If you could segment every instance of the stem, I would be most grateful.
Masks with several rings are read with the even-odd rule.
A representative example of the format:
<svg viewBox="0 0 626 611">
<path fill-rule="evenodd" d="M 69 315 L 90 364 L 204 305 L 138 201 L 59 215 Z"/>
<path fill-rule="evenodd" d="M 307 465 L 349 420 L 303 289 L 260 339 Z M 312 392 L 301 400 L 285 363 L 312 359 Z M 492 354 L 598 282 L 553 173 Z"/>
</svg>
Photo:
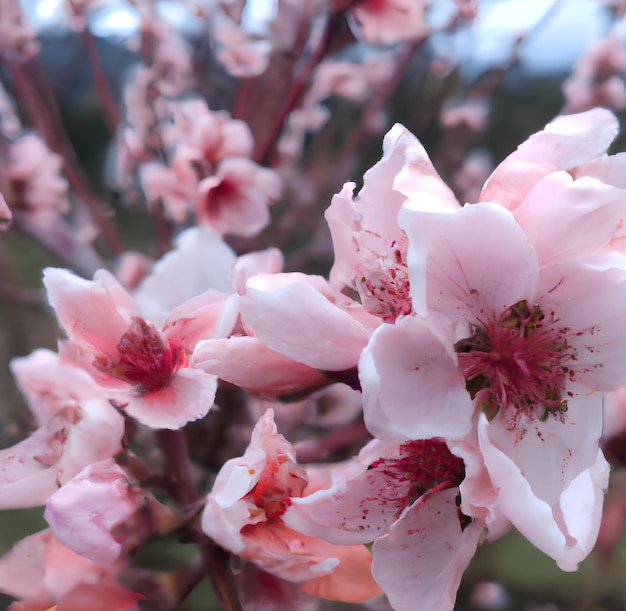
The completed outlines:
<svg viewBox="0 0 626 611">
<path fill-rule="evenodd" d="M 209 539 L 205 539 L 201 546 L 203 560 L 207 568 L 208 574 L 212 584 L 213 590 L 221 611 L 243 611 L 237 595 L 233 575 L 228 565 L 229 554 Z"/>
<path fill-rule="evenodd" d="M 164 429 L 155 432 L 165 460 L 165 476 L 174 483 L 175 499 L 179 502 L 185 504 L 191 504 L 199 500 L 199 496 L 191 475 L 191 463 L 189 459 L 187 442 L 183 432 Z M 228 564 L 229 554 L 204 535 L 195 519 L 189 528 L 192 540 L 200 541 L 201 550 L 203 561 L 215 595 L 222 611 L 242 611 L 237 595 L 233 576 Z"/>
<path fill-rule="evenodd" d="M 288 96 L 279 114 L 265 143 L 256 149 L 252 158 L 256 163 L 265 163 L 269 154 L 280 134 L 285 120 L 287 116 L 295 107 L 301 97 L 313 71 L 329 49 L 333 34 L 337 25 L 343 17 L 344 12 L 342 10 L 333 12 L 329 16 L 319 44 L 310 56 L 308 60 L 297 76 L 295 80 Z"/>
<path fill-rule="evenodd" d="M 191 463 L 189 459 L 187 443 L 186 439 L 182 431 L 176 431 L 165 429 L 156 431 L 156 436 L 165 461 L 165 476 L 174 484 L 175 496 L 176 501 L 185 504 L 191 504 L 197 501 L 199 497 L 195 484 L 191 476 Z"/>
<path fill-rule="evenodd" d="M 324 437 L 311 440 L 306 440 L 295 445 L 298 461 L 302 463 L 319 462 L 326 460 L 332 454 L 358 444 L 360 445 L 370 438 L 370 435 L 362 421 L 340 428 L 334 430 Z"/>
<path fill-rule="evenodd" d="M 107 79 L 102 66 L 93 35 L 92 35 L 86 24 L 81 37 L 89 58 L 93 70 L 96 89 L 99 100 L 102 105 L 102 110 L 108 124 L 112 131 L 116 129 L 120 120 L 114 100 L 109 87 Z"/>
</svg>

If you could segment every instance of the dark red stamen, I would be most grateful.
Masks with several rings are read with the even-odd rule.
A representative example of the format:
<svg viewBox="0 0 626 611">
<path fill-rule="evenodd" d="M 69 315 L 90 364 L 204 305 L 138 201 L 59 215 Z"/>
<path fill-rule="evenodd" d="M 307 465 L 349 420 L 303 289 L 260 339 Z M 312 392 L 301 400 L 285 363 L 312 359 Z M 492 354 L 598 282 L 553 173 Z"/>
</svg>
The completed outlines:
<svg viewBox="0 0 626 611">
<path fill-rule="evenodd" d="M 98 355 L 94 360 L 94 366 L 101 371 L 135 386 L 137 393 L 141 396 L 160 390 L 169 384 L 174 373 L 182 365 L 183 355 L 181 348 L 171 346 L 161 332 L 153 325 L 138 317 L 133 317 L 130 327 L 124 334 L 117 345 L 117 353 L 113 356 Z"/>
</svg>

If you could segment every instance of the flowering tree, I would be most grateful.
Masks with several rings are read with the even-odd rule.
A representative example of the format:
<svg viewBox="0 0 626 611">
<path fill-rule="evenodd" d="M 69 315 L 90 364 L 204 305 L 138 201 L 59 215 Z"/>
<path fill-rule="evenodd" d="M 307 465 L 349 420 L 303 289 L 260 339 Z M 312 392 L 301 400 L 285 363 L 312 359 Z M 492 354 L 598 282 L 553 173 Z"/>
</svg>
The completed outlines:
<svg viewBox="0 0 626 611">
<path fill-rule="evenodd" d="M 321 2 L 192 1 L 173 3 L 133 0 L 118 6 L 137 26 L 123 45 L 129 61 L 120 80 L 96 32 L 111 3 L 59 0 L 56 17 L 92 77 L 109 162 L 94 171 L 84 159 L 56 79 L 47 78 L 46 34 L 36 33 L 17 0 L 0 0 L 0 230 L 0 289 L 24 347 L 7 350 L 11 373 L 31 416 L 18 415 L 9 397 L 0 453 L 0 511 L 32 508 L 47 527 L 18 541 L 0 558 L 0 587 L 14 611 L 56 611 L 197 608 L 203 609 L 277 611 L 342 608 L 452 611 L 458 598 L 480 609 L 507 609 L 505 577 L 462 578 L 480 555 L 514 530 L 564 572 L 574 572 L 593 550 L 596 569 L 612 561 L 626 513 L 618 484 L 609 489 L 609 460 L 617 473 L 625 462 L 626 304 L 626 156 L 620 149 L 618 112 L 626 106 L 619 5 L 592 4 L 610 27 L 573 65 L 558 106 L 539 105 L 541 117 L 516 141 L 487 146 L 498 123 L 496 101 L 534 36 L 558 18 L 556 2 L 515 39 L 505 62 L 459 87 L 457 59 L 436 51 L 494 15 L 474 1 L 356 0 Z M 23 327 L 24 312 L 33 310 L 48 334 L 58 324 L 57 344 Z M 403 107 L 416 76 L 423 82 L 418 113 Z M 590 609 L 604 594 L 596 578 L 582 597 Z M 20 265 L 35 249 L 42 264 Z M 22 278 L 36 268 L 36 289 Z M 151 563 L 157 553 L 168 565 Z"/>
</svg>

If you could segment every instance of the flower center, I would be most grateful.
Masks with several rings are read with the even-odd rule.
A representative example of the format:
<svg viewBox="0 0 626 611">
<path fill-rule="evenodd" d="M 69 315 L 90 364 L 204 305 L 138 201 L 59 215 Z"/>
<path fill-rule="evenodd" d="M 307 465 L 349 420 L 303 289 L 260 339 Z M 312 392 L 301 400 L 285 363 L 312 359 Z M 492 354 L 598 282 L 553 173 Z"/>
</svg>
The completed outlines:
<svg viewBox="0 0 626 611">
<path fill-rule="evenodd" d="M 567 411 L 566 381 L 574 379 L 575 375 L 570 365 L 576 361 L 576 351 L 567 341 L 568 328 L 558 328 L 555 318 L 547 319 L 538 305 L 530 306 L 525 299 L 508 308 L 496 321 L 483 325 L 473 326 L 473 335 L 454 344 L 461 370 L 466 380 L 466 387 L 473 399 L 480 392 L 481 407 L 491 421 L 501 409 L 505 409 L 504 417 L 514 426 L 523 415 L 545 421 L 550 415 L 562 414 Z"/>
<path fill-rule="evenodd" d="M 181 366 L 184 357 L 180 348 L 171 346 L 161 332 L 153 325 L 138 317 L 133 317 L 130 326 L 117 344 L 117 354 L 113 356 L 105 355 L 98 355 L 94 360 L 94 365 L 97 369 L 114 377 L 122 380 L 136 387 L 136 392 L 141 396 L 160 390 L 169 383 L 175 371 Z"/>
<path fill-rule="evenodd" d="M 255 506 L 263 509 L 268 520 L 283 514 L 291 504 L 291 497 L 301 497 L 308 483 L 306 472 L 302 468 L 292 461 L 288 455 L 278 450 L 274 455 L 269 456 L 253 492 Z"/>
<path fill-rule="evenodd" d="M 398 456 L 379 459 L 370 465 L 369 470 L 382 472 L 385 476 L 389 491 L 393 496 L 393 502 L 398 506 L 398 514 L 405 507 L 411 504 L 425 493 L 434 489 L 443 489 L 458 486 L 465 476 L 465 468 L 463 460 L 452 454 L 443 440 L 435 438 L 423 440 L 412 440 L 401 445 Z"/>
<path fill-rule="evenodd" d="M 401 242 L 394 241 L 391 245 L 391 256 L 381 256 L 377 254 L 368 263 L 366 270 L 358 270 L 364 272 L 356 278 L 355 283 L 360 296 L 363 307 L 371 314 L 380 317 L 384 322 L 393 323 L 399 316 L 411 313 L 412 305 L 409 289 L 409 278 L 406 257 L 406 245 Z"/>
</svg>

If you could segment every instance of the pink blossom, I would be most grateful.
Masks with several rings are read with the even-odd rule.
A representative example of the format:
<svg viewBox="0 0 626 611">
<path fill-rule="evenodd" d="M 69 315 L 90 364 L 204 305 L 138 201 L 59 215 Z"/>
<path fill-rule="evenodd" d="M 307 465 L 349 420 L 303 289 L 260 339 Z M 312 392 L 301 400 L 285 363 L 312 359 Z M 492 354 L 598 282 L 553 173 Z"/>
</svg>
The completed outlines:
<svg viewBox="0 0 626 611">
<path fill-rule="evenodd" d="M 325 598 L 355 602 L 369 599 L 380 592 L 369 576 L 370 553 L 362 546 L 335 546 L 285 527 L 281 517 L 294 498 L 302 496 L 307 485 L 307 473 L 295 463 L 295 453 L 288 441 L 276 431 L 272 411 L 268 410 L 255 426 L 250 444 L 243 456 L 227 461 L 218 474 L 212 491 L 209 495 L 202 519 L 203 531 L 221 546 L 277 576 L 292 582 L 306 582 L 303 588 L 307 593 Z"/>
<path fill-rule="evenodd" d="M 144 597 L 120 585 L 117 580 L 117 575 L 126 567 L 121 563 L 108 567 L 102 567 L 76 554 L 56 540 L 50 531 L 46 530 L 28 537 L 17 543 L 10 551 L 0 558 L 0 591 L 22 600 L 29 607 L 23 607 L 16 603 L 15 608 L 26 608 L 32 611 L 46 611 L 57 604 L 59 611 L 90 608 L 96 611 L 129 611 L 137 608 L 137 602 Z"/>
<path fill-rule="evenodd" d="M 388 322 L 412 312 L 406 258 L 407 242 L 405 232 L 397 225 L 397 214 L 410 193 L 416 189 L 433 195 L 429 200 L 443 210 L 455 210 L 459 205 L 451 191 L 438 176 L 424 149 L 414 136 L 397 123 L 383 139 L 383 158 L 365 174 L 363 188 L 354 200 L 353 193 L 354 185 L 348 182 L 339 194 L 335 195 L 325 215 L 331 231 L 335 253 L 335 261 L 330 276 L 331 284 L 338 289 L 348 287 L 357 291 L 366 310 Z"/>
<path fill-rule="evenodd" d="M 253 146 L 253 137 L 249 127 L 243 120 L 233 119 L 227 111 L 212 111 L 202 99 L 192 99 L 178 102 L 172 105 L 173 122 L 163 130 L 164 145 L 177 149 L 175 155 L 193 165 L 213 166 L 223 159 L 230 157 L 250 158 Z"/>
<path fill-rule="evenodd" d="M 573 72 L 563 85 L 563 91 L 566 98 L 564 112 L 580 112 L 598 106 L 602 106 L 618 110 L 623 109 L 626 105 L 626 87 L 623 80 L 622 74 L 626 67 L 626 53 L 623 47 L 623 42 L 614 31 L 602 39 L 591 44 L 577 63 Z"/>
<path fill-rule="evenodd" d="M 212 405 L 216 388 L 216 378 L 189 366 L 189 357 L 199 339 L 214 337 L 220 328 L 222 313 L 233 325 L 234 319 L 229 312 L 224 294 L 210 290 L 188 300 L 173 310 L 160 329 L 142 317 L 131 297 L 110 273 L 103 270 L 97 271 L 93 281 L 84 280 L 65 270 L 48 268 L 44 273 L 44 282 L 60 323 L 66 331 L 73 345 L 74 357 L 85 367 L 107 395 L 129 414 L 149 426 L 157 428 L 179 428 L 187 422 L 204 416 Z"/>
<path fill-rule="evenodd" d="M 331 486 L 301 498 L 294 498 L 284 517 L 285 524 L 313 536 L 318 536 L 336 544 L 349 544 L 374 542 L 372 572 L 375 579 L 385 592 L 395 610 L 404 611 L 414 609 L 416 599 L 422 601 L 427 609 L 452 610 L 462 574 L 474 553 L 484 526 L 483 520 L 472 520 L 460 513 L 458 500 L 459 486 L 464 476 L 463 460 L 452 455 L 442 440 L 432 439 L 395 444 L 384 443 L 377 440 L 370 442 L 348 466 L 342 465 L 335 474 Z"/>
<path fill-rule="evenodd" d="M 33 134 L 26 134 L 8 145 L 6 154 L 0 170 L 0 188 L 10 208 L 28 213 L 33 221 L 41 225 L 45 225 L 55 220 L 59 215 L 69 211 L 68 186 L 67 180 L 61 175 L 62 161 L 58 155 L 50 151 L 40 137 Z"/>
<path fill-rule="evenodd" d="M 247 34 L 241 27 L 227 15 L 222 13 L 217 15 L 215 30 L 215 39 L 218 44 L 217 51 L 217 56 L 229 73 L 240 78 L 248 78 L 262 74 L 268 67 L 271 48 L 270 42 L 257 36 Z"/>
<path fill-rule="evenodd" d="M 613 250 L 615 237 L 621 229 L 623 191 L 591 178 L 572 179 L 569 174 L 554 171 L 556 167 L 570 167 L 601 151 L 615 130 L 611 117 L 597 111 L 585 115 L 559 119 L 512 155 L 495 172 L 497 187 L 486 186 L 492 195 L 503 193 L 510 211 L 500 204 L 478 203 L 447 214 L 425 210 L 417 193 L 401 210 L 398 221 L 408 236 L 408 262 L 411 297 L 416 315 L 379 327 L 359 362 L 366 422 L 370 431 L 383 438 L 401 440 L 441 436 L 451 441 L 461 439 L 475 427 L 478 412 L 478 445 L 497 496 L 493 506 L 565 570 L 573 570 L 594 544 L 608 472 L 598 445 L 601 423 L 602 392 L 617 387 L 626 376 L 624 335 L 619 304 L 626 298 L 626 275 L 621 254 Z M 518 166 L 528 192 L 506 190 L 501 173 L 506 166 L 509 178 Z M 596 143 L 597 149 L 576 152 L 582 141 Z M 535 163 L 529 152 L 542 142 L 537 154 L 542 163 Z M 545 177 L 527 169 L 534 165 Z M 460 490 L 465 503 L 473 501 Z"/>
<path fill-rule="evenodd" d="M 269 223 L 269 215 L 268 206 L 279 199 L 282 189 L 281 181 L 276 173 L 272 170 L 261 167 L 249 160 L 241 158 L 227 158 L 218 165 L 215 175 L 203 179 L 199 184 L 195 203 L 195 207 L 199 222 L 210 227 L 220 235 L 228 233 L 245 236 L 255 235 Z"/>
<path fill-rule="evenodd" d="M 124 428 L 124 420 L 102 395 L 100 389 L 84 371 L 60 363 L 57 355 L 47 350 L 37 350 L 30 356 L 12 360 L 11 366 L 19 386 L 25 396 L 39 427 L 31 436 L 12 447 L 0 450 L 0 507 L 4 509 L 40 505 L 62 485 L 66 483 L 90 463 L 108 458 L 120 451 Z"/>
<path fill-rule="evenodd" d="M 97 564 L 109 565 L 119 558 L 125 537 L 114 534 L 115 529 L 139 510 L 145 499 L 140 491 L 132 488 L 124 472 L 111 458 L 89 465 L 47 500 L 44 515 L 56 539 L 81 556 Z"/>
</svg>

